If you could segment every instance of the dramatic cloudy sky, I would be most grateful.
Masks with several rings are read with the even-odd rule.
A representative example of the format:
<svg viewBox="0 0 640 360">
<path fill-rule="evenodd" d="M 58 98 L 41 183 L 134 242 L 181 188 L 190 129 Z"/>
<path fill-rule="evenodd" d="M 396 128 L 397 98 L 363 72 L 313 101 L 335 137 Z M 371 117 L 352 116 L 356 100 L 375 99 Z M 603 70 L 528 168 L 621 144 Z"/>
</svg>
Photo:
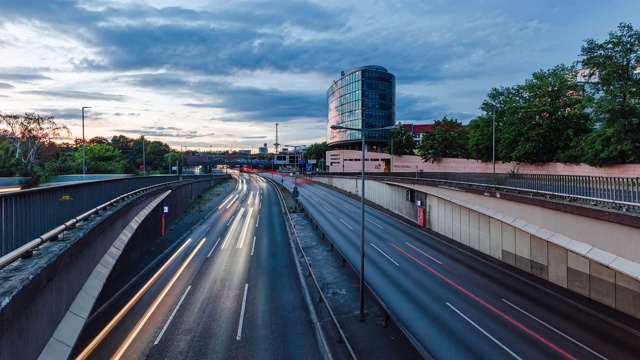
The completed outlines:
<svg viewBox="0 0 640 360">
<path fill-rule="evenodd" d="M 362 65 L 382 65 L 397 77 L 397 121 L 427 123 L 447 115 L 466 123 L 479 114 L 478 107 L 491 88 L 522 83 L 535 71 L 579 60 L 580 48 L 586 38 L 602 40 L 622 21 L 639 27 L 640 2 L 616 0 L 399 0 L 391 1 L 359 0 L 256 1 L 216 0 L 110 0 L 0 0 L 0 111 L 9 114 L 31 112 L 53 117 L 72 131 L 71 139 L 81 137 L 81 106 L 91 106 L 85 113 L 85 137 L 123 135 L 159 140 L 177 148 L 187 145 L 189 149 L 248 149 L 275 142 L 275 122 L 279 123 L 279 142 L 288 146 L 326 141 L 326 90 L 341 73 Z"/>
</svg>

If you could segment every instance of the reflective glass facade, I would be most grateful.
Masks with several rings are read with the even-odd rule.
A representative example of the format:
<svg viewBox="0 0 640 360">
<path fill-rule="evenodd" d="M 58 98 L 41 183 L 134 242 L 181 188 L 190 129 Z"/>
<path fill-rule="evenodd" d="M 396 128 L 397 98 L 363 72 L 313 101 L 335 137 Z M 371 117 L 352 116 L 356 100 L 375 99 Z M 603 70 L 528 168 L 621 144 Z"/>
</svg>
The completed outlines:
<svg viewBox="0 0 640 360">
<path fill-rule="evenodd" d="M 327 131 L 327 144 L 334 147 L 359 147 L 361 143 L 361 131 L 339 130 L 330 130 L 331 125 L 337 125 L 355 128 L 376 128 L 394 126 L 396 121 L 395 117 L 396 83 L 395 76 L 387 71 L 383 66 L 363 66 L 355 69 L 345 74 L 330 87 L 327 92 L 327 112 L 328 116 Z M 368 146 L 376 145 L 381 147 L 390 141 L 392 131 L 367 131 L 365 140 Z"/>
</svg>

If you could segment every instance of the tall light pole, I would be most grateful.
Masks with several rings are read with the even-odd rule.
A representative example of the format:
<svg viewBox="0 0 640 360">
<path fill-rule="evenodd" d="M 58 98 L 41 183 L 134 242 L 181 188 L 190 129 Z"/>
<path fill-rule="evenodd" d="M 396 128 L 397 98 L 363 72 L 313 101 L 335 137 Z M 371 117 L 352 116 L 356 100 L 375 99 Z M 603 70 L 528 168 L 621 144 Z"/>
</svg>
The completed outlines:
<svg viewBox="0 0 640 360">
<path fill-rule="evenodd" d="M 87 176 L 86 175 L 86 161 L 85 142 L 84 121 L 84 110 L 92 107 L 82 107 L 82 152 L 83 150 L 82 157 L 82 163 L 83 177 Z"/>
<path fill-rule="evenodd" d="M 144 135 L 141 136 L 142 142 L 143 162 L 143 176 L 146 176 L 146 159 L 145 146 Z"/>
<path fill-rule="evenodd" d="M 495 109 L 493 112 L 492 132 L 493 133 L 492 140 L 492 158 L 493 170 L 494 182 L 495 180 L 495 128 L 496 124 L 495 119 Z"/>
<path fill-rule="evenodd" d="M 352 130 L 361 132 L 362 144 L 361 142 L 362 152 L 362 171 L 361 194 L 361 247 L 360 280 L 360 321 L 365 321 L 364 310 L 364 295 L 365 279 L 364 275 L 365 265 L 365 190 L 365 132 L 379 130 L 387 130 L 395 128 L 395 126 L 389 126 L 381 128 L 354 128 L 337 125 L 332 125 L 329 127 L 333 130 Z"/>
</svg>

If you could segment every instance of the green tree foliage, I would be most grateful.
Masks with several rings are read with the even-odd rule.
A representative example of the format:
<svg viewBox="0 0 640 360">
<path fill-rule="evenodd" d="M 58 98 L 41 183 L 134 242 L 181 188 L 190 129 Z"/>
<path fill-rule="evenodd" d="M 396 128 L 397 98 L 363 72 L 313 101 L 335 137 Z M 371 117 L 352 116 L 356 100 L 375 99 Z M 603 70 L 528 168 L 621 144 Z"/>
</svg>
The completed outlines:
<svg viewBox="0 0 640 360">
<path fill-rule="evenodd" d="M 31 178 L 26 187 L 30 187 L 39 183 L 43 173 L 42 169 L 38 164 L 37 159 L 38 151 L 53 138 L 60 135 L 60 132 L 63 131 L 70 135 L 69 129 L 64 125 L 59 125 L 54 122 L 52 117 L 43 117 L 34 113 L 26 113 L 23 115 L 9 115 L 0 113 L 0 134 L 12 144 L 13 156 L 16 160 L 16 175 L 23 176 Z"/>
<path fill-rule="evenodd" d="M 326 140 L 325 142 L 312 144 L 308 147 L 307 147 L 306 151 L 303 156 L 305 160 L 315 159 L 318 160 L 325 159 L 326 152 L 330 150 L 329 145 L 328 147 Z"/>
<path fill-rule="evenodd" d="M 12 144 L 4 137 L 0 136 L 0 177 L 11 177 L 16 176 L 17 166 L 17 160 L 14 154 L 14 149 Z"/>
<path fill-rule="evenodd" d="M 471 121 L 470 126 L 469 152 L 473 159 L 488 161 L 493 158 L 493 130 L 495 118 L 495 145 L 496 159 L 505 162 L 541 163 L 546 162 L 580 162 L 580 155 L 573 150 L 580 139 L 592 132 L 591 119 L 585 110 L 589 103 L 582 86 L 576 82 L 576 70 L 574 66 L 559 65 L 551 69 L 537 71 L 524 84 L 506 88 L 493 88 L 481 106 L 485 114 Z"/>
<path fill-rule="evenodd" d="M 413 134 L 402 126 L 402 123 L 398 123 L 397 127 L 393 131 L 391 140 L 385 151 L 392 155 L 415 155 L 416 143 L 414 139 Z"/>
<path fill-rule="evenodd" d="M 464 158 L 468 156 L 468 152 L 467 147 L 469 139 L 467 128 L 463 127 L 456 119 L 449 119 L 445 116 L 442 120 L 436 120 L 432 127 L 433 131 L 424 131 L 421 142 L 417 149 L 417 153 L 426 162 L 434 162 L 441 158 Z"/>
<path fill-rule="evenodd" d="M 86 171 L 87 174 L 119 174 L 124 173 L 125 165 L 125 161 L 121 159 L 121 155 L 120 151 L 109 144 L 87 144 L 85 148 L 85 160 L 87 168 Z M 82 152 L 79 151 L 75 153 L 77 163 L 82 164 Z"/>
<path fill-rule="evenodd" d="M 640 66 L 640 31 L 634 29 L 631 24 L 620 23 L 617 30 L 609 33 L 609 38 L 603 42 L 599 42 L 594 39 L 587 39 L 581 49 L 582 65 L 588 69 L 592 80 L 589 87 L 591 92 L 595 97 L 593 112 L 598 123 L 598 127 L 594 135 L 585 137 L 582 148 L 588 151 L 585 155 L 587 164 L 598 166 L 623 163 L 640 163 L 640 78 L 636 72 Z"/>
</svg>

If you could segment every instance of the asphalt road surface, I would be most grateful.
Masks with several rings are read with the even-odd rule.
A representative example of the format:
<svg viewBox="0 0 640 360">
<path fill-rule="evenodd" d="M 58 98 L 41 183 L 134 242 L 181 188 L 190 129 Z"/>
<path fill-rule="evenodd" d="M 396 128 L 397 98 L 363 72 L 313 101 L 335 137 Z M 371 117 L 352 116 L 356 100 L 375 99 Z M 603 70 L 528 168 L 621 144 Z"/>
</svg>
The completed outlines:
<svg viewBox="0 0 640 360">
<path fill-rule="evenodd" d="M 638 320 L 580 296 L 571 294 L 472 251 L 440 239 L 372 208 L 367 207 L 365 214 L 365 280 L 415 339 L 424 356 L 440 359 L 562 359 L 631 359 L 640 357 L 640 324 Z M 310 214 L 354 266 L 359 269 L 361 242 L 361 210 L 359 201 L 320 185 L 284 176 L 279 179 L 288 189 L 299 188 L 300 200 Z"/>
<path fill-rule="evenodd" d="M 211 200 L 215 206 L 190 232 L 170 247 L 155 261 L 141 270 L 134 267 L 133 277 L 115 279 L 110 286 L 109 296 L 95 312 L 76 347 L 74 356 L 81 358 L 106 359 L 322 359 L 318 336 L 311 321 L 289 240 L 280 203 L 273 187 L 255 175 L 238 174 L 236 188 L 226 195 Z"/>
</svg>

